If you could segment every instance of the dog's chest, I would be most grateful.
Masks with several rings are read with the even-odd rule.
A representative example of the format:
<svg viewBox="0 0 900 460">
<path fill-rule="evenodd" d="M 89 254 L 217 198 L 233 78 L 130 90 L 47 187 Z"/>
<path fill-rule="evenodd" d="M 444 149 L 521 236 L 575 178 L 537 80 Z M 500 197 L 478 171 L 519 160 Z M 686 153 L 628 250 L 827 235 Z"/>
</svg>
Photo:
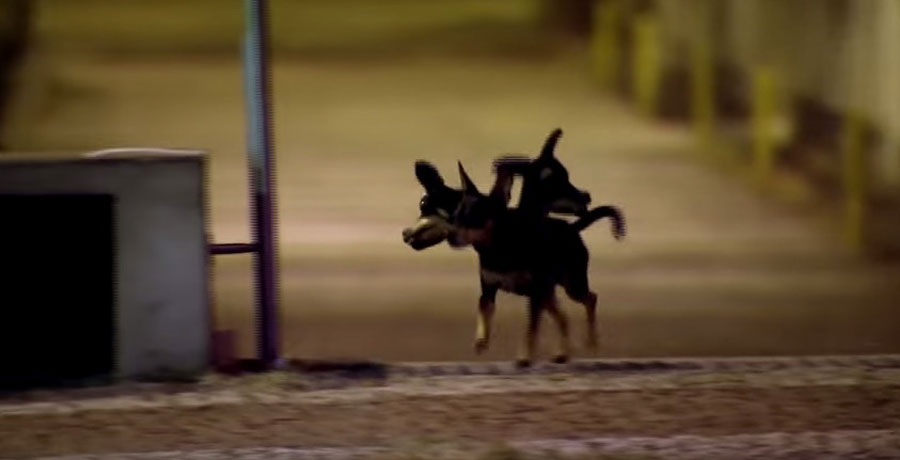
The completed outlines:
<svg viewBox="0 0 900 460">
<path fill-rule="evenodd" d="M 482 279 L 486 284 L 498 286 L 502 290 L 514 293 L 521 293 L 528 290 L 533 280 L 533 276 L 530 273 L 522 271 L 498 272 L 485 269 L 481 269 L 481 275 Z"/>
</svg>

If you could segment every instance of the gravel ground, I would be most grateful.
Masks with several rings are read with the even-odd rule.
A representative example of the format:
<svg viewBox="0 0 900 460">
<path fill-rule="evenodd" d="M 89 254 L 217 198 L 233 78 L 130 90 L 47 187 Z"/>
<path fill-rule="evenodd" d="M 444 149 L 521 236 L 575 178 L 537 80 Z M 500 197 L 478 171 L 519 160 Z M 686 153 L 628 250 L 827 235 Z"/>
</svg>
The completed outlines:
<svg viewBox="0 0 900 460">
<path fill-rule="evenodd" d="M 637 455 L 653 458 L 900 458 L 900 366 L 896 357 L 803 359 L 617 361 L 584 362 L 562 367 L 545 366 L 528 372 L 515 372 L 504 365 L 422 365 L 389 367 L 363 375 L 283 372 L 237 377 L 211 377 L 194 384 L 136 384 L 58 392 L 34 392 L 4 399 L 0 405 L 0 458 L 359 458 L 407 452 L 436 452 L 434 456 L 466 458 L 499 442 L 528 453 Z"/>
<path fill-rule="evenodd" d="M 327 460 L 395 458 L 416 459 L 445 459 L 472 458 L 479 455 L 483 458 L 543 459 L 548 458 L 642 459 L 647 460 L 658 458 L 675 459 L 790 459 L 892 459 L 900 457 L 900 430 L 859 430 L 830 432 L 776 433 L 711 437 L 697 436 L 648 437 L 608 437 L 579 440 L 543 440 L 512 443 L 502 448 L 455 444 L 435 444 L 408 447 L 404 450 L 369 447 L 347 448 L 286 448 L 280 447 L 237 449 L 211 449 L 188 452 L 183 451 L 98 455 L 79 455 L 43 457 L 44 460 L 132 460 L 185 459 L 189 460 L 230 459 Z M 415 454 L 408 453 L 412 449 L 416 449 Z"/>
</svg>

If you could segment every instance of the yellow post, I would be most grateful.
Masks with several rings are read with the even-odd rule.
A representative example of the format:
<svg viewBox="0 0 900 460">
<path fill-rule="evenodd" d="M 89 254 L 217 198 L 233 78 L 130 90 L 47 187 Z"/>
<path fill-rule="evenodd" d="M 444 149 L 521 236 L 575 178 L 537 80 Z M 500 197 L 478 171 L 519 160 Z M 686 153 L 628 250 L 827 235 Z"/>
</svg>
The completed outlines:
<svg viewBox="0 0 900 460">
<path fill-rule="evenodd" d="M 653 13 L 643 13 L 636 16 L 632 24 L 632 40 L 634 48 L 632 67 L 633 83 L 635 102 L 642 113 L 649 116 L 655 115 L 657 104 L 660 80 L 660 59 L 659 28 L 657 19 Z"/>
<path fill-rule="evenodd" d="M 711 149 L 714 118 L 714 85 L 712 45 L 708 11 L 709 5 L 705 0 L 698 4 L 700 10 L 697 15 L 691 53 L 691 112 L 699 149 L 707 154 Z"/>
<path fill-rule="evenodd" d="M 757 178 L 762 184 L 766 184 L 771 178 L 774 162 L 774 135 L 773 131 L 776 113 L 776 101 L 775 78 L 773 70 L 766 66 L 761 66 L 754 71 L 753 80 L 752 125 L 753 135 L 753 167 Z"/>
<path fill-rule="evenodd" d="M 616 73 L 620 60 L 620 44 L 618 29 L 621 20 L 622 12 L 619 0 L 598 0 L 594 9 L 593 30 L 591 44 L 591 53 L 594 73 L 601 85 L 609 89 L 614 88 L 616 81 Z"/>
<path fill-rule="evenodd" d="M 862 140 L 863 126 L 860 114 L 851 108 L 846 115 L 843 128 L 842 169 L 843 174 L 845 233 L 848 242 L 854 250 L 863 250 L 865 242 L 865 202 L 866 194 L 864 149 Z"/>
</svg>

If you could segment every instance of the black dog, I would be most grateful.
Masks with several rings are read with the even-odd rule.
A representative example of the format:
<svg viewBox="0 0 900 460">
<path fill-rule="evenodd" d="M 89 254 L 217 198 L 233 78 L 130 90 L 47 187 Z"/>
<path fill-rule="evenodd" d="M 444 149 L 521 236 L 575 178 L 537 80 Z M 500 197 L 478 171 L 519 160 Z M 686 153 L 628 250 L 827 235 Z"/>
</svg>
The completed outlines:
<svg viewBox="0 0 900 460">
<path fill-rule="evenodd" d="M 535 219 L 536 212 L 526 209 L 508 209 L 507 204 L 513 176 L 500 168 L 490 195 L 481 194 L 459 163 L 459 170 L 462 186 L 462 199 L 452 218 L 448 239 L 456 247 L 472 245 L 479 255 L 482 294 L 480 298 L 476 350 L 481 351 L 488 346 L 496 292 L 500 289 L 529 298 L 528 326 L 522 356 L 516 361 L 519 366 L 528 366 L 533 360 L 541 315 L 545 310 L 555 319 L 560 335 L 559 349 L 554 361 L 560 363 L 568 361 L 569 351 L 568 320 L 557 304 L 555 287 L 561 284 L 569 297 L 585 306 L 587 314 L 587 346 L 596 348 L 596 294 L 590 290 L 587 275 L 589 255 L 579 232 L 601 217 L 612 217 L 614 235 L 618 238 L 624 237 L 624 221 L 620 211 L 612 206 L 596 207 L 574 223 L 547 217 Z"/>
<path fill-rule="evenodd" d="M 420 160 L 415 163 L 415 174 L 419 182 L 426 191 L 419 203 L 420 216 L 414 225 L 402 230 L 403 241 L 415 250 L 423 250 L 445 241 L 451 228 L 450 220 L 462 198 L 462 191 L 446 185 L 438 170 L 430 163 Z"/>
<path fill-rule="evenodd" d="M 551 212 L 565 214 L 584 215 L 591 200 L 589 194 L 578 189 L 569 182 L 568 170 L 555 158 L 554 150 L 563 131 L 556 129 L 547 138 L 538 157 L 533 160 L 523 156 L 509 155 L 494 160 L 494 169 L 497 174 L 522 176 L 523 182 L 518 208 L 537 218 L 542 218 Z M 403 230 L 403 241 L 416 250 L 422 250 L 440 243 L 445 240 L 451 227 L 449 220 L 462 198 L 461 191 L 447 186 L 435 167 L 426 161 L 417 161 L 415 165 L 415 175 L 426 192 L 419 203 L 420 215 L 416 224 Z M 508 194 L 505 200 L 508 204 L 509 198 Z"/>
<path fill-rule="evenodd" d="M 415 167 L 416 176 L 426 191 L 420 203 L 420 217 L 416 225 L 403 231 L 404 240 L 412 247 L 419 250 L 435 245 L 448 238 L 453 232 L 452 217 L 463 200 L 463 191 L 447 186 L 440 174 L 434 166 L 424 161 L 417 161 Z M 481 270 L 481 286 L 482 290 L 479 302 L 479 312 L 475 346 L 476 352 L 482 352 L 487 349 L 489 342 L 492 316 L 494 309 L 496 294 L 500 286 L 494 272 Z M 607 206 L 596 207 L 578 220 L 570 224 L 560 220 L 552 220 L 558 223 L 567 225 L 576 233 L 583 230 L 599 219 L 605 217 L 613 217 L 614 235 L 618 238 L 624 235 L 624 222 L 617 209 Z M 494 194 L 499 204 L 505 207 L 508 202 L 512 176 L 502 172 L 498 177 L 499 183 L 504 184 L 499 193 Z M 521 225 L 524 229 L 542 224 L 526 213 L 528 220 Z M 597 342 L 589 328 L 588 344 L 592 346 Z M 566 355 L 557 356 L 557 361 L 565 361 Z M 568 293 L 576 302 L 580 299 L 573 296 L 572 291 Z M 588 299 L 589 303 L 595 304 L 596 300 Z"/>
<path fill-rule="evenodd" d="M 579 232 L 601 217 L 614 217 L 614 233 L 618 239 L 624 234 L 623 221 L 617 209 L 606 206 L 597 208 L 584 215 L 591 197 L 570 184 L 565 167 L 555 158 L 554 151 L 562 132 L 558 129 L 552 132 L 545 142 L 538 157 L 533 160 L 523 156 L 509 155 L 495 159 L 494 168 L 505 187 L 500 198 L 507 205 L 513 175 L 523 176 L 523 184 L 519 207 L 522 215 L 539 220 L 551 212 L 583 215 L 582 219 L 572 224 L 572 228 Z M 462 191 L 447 186 L 434 166 L 424 161 L 417 161 L 415 167 L 416 176 L 426 192 L 420 202 L 420 217 L 415 225 L 403 231 L 404 241 L 416 250 L 422 250 L 444 241 L 453 230 L 450 219 L 462 200 Z M 480 299 L 479 318 L 475 347 L 477 352 L 485 350 L 488 345 L 490 329 L 490 316 L 492 316 L 497 289 L 488 271 L 488 279 L 482 278 L 482 295 Z M 523 226 L 533 226 L 537 222 L 522 222 Z"/>
<path fill-rule="evenodd" d="M 536 217 L 543 217 L 552 212 L 564 214 L 582 215 L 587 212 L 591 199 L 589 193 L 580 190 L 571 184 L 567 170 L 555 156 L 556 146 L 562 134 L 562 129 L 555 129 L 547 138 L 537 158 L 533 159 L 515 155 L 508 155 L 495 159 L 493 163 L 495 172 L 522 176 L 523 182 L 518 208 Z"/>
</svg>

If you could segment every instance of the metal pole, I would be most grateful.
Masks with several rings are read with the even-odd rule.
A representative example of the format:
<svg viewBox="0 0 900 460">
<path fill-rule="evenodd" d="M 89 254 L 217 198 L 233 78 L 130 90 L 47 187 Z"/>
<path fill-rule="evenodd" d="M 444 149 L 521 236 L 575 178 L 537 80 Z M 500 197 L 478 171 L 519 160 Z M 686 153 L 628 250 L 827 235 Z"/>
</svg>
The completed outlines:
<svg viewBox="0 0 900 460">
<path fill-rule="evenodd" d="M 273 366 L 279 357 L 278 308 L 278 275 L 275 218 L 274 150 L 272 122 L 269 27 L 269 15 L 268 0 L 245 0 L 246 30 L 244 45 L 245 89 L 246 93 L 248 156 L 251 188 L 250 199 L 252 210 L 252 236 L 255 247 L 254 264 L 257 328 L 257 347 L 258 357 L 265 366 Z"/>
</svg>

